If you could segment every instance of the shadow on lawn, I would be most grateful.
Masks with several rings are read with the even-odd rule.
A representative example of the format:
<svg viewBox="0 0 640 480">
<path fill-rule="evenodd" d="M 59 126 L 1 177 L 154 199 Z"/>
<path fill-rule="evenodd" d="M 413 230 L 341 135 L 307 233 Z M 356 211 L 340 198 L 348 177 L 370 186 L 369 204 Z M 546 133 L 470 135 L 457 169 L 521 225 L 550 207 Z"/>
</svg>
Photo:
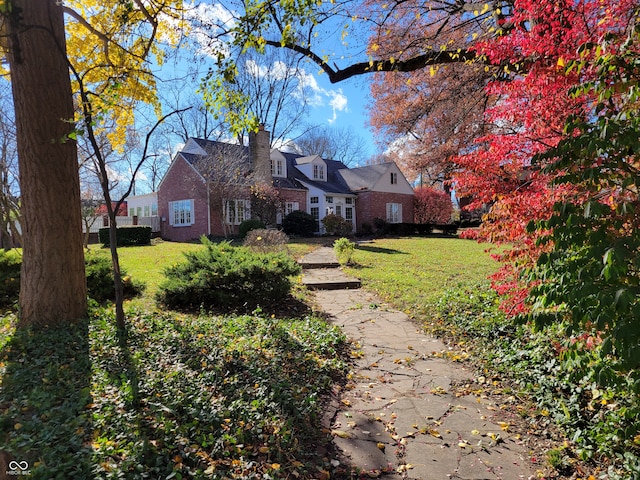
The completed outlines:
<svg viewBox="0 0 640 480">
<path fill-rule="evenodd" d="M 92 402 L 91 393 L 91 364 L 89 354 L 88 323 L 83 321 L 76 324 L 44 328 L 19 328 L 0 352 L 0 364 L 6 364 L 0 392 L 0 479 L 20 478 L 24 475 L 37 479 L 64 478 L 92 478 L 92 450 L 90 446 L 93 428 L 91 416 L 87 409 Z"/>
<path fill-rule="evenodd" d="M 374 253 L 391 254 L 398 254 L 407 255 L 407 253 L 399 250 L 381 247 L 377 247 L 365 245 L 356 245 L 356 249 L 370 252 Z"/>
</svg>

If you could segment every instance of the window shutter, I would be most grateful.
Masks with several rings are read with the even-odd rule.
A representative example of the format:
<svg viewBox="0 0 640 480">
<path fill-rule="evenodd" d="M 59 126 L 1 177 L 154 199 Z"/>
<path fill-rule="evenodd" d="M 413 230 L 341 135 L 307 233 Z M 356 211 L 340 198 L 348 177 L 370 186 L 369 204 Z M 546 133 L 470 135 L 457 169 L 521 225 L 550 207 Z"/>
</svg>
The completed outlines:
<svg viewBox="0 0 640 480">
<path fill-rule="evenodd" d="M 391 203 L 387 203 L 386 206 L 386 218 L 387 222 L 391 223 L 392 221 L 392 205 Z"/>
<path fill-rule="evenodd" d="M 190 199 L 192 200 L 189 200 L 190 206 L 189 205 L 190 211 L 190 221 L 189 225 L 191 225 L 195 224 L 195 203 L 194 199 Z"/>
<path fill-rule="evenodd" d="M 398 223 L 402 223 L 403 219 L 402 218 L 402 204 L 400 203 L 398 204 L 397 205 L 397 219 L 396 219 Z"/>
<path fill-rule="evenodd" d="M 245 214 L 243 219 L 240 220 L 242 221 L 250 219 L 251 219 L 251 204 L 250 200 L 245 200 Z"/>
<path fill-rule="evenodd" d="M 176 202 L 170 202 L 168 203 L 169 217 L 169 224 L 170 226 L 174 226 L 174 203 Z"/>
</svg>

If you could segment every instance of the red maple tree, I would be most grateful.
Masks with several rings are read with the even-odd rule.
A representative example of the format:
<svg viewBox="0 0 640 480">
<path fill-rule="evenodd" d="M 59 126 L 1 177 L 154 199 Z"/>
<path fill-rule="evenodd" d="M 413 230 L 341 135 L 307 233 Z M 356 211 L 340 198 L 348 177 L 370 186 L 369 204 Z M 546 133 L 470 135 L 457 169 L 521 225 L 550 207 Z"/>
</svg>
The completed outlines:
<svg viewBox="0 0 640 480">
<path fill-rule="evenodd" d="M 440 150 L 447 142 L 438 141 L 438 135 L 447 136 L 444 131 L 432 134 L 434 126 L 446 125 L 447 115 L 483 97 L 482 110 L 468 125 L 460 121 L 450 137 L 452 148 L 437 156 L 436 169 L 451 172 L 457 194 L 473 199 L 468 209 L 490 204 L 491 209 L 478 233 L 478 239 L 510 246 L 497 257 L 504 262 L 500 272 L 493 277 L 495 287 L 508 298 L 503 307 L 511 313 L 518 313 L 526 308 L 523 301 L 530 286 L 520 282 L 520 273 L 534 264 L 542 251 L 535 241 L 540 233 L 530 233 L 526 226 L 533 220 L 549 218 L 555 203 L 569 195 L 580 197 L 579 186 L 552 185 L 553 175 L 543 173 L 544 163 L 536 156 L 556 146 L 565 134 L 564 128 L 570 116 L 589 117 L 593 98 L 571 94 L 573 87 L 590 79 L 593 74 L 588 68 L 569 71 L 564 66 L 591 54 L 585 45 L 596 44 L 611 34 L 621 33 L 630 26 L 637 1 L 515 0 L 508 14 L 500 16 L 493 27 L 493 35 L 475 42 L 471 48 L 490 66 L 486 68 L 494 77 L 484 88 L 484 93 L 469 97 L 451 95 L 451 99 L 443 103 L 441 113 L 432 107 L 419 122 L 412 123 L 412 128 L 420 133 L 413 136 L 425 142 L 419 147 L 426 152 Z M 387 102 L 385 110 L 378 102 L 374 108 L 379 112 L 372 121 L 379 128 L 397 135 L 407 131 L 406 125 L 415 109 L 409 101 L 424 102 L 418 92 L 422 89 L 427 103 L 438 103 L 430 95 L 440 97 L 438 79 L 449 87 L 455 86 L 453 69 L 441 69 L 440 75 L 406 74 L 404 87 L 391 80 L 391 74 L 379 74 L 385 78 L 376 82 L 373 87 L 374 97 Z M 481 135 L 469 142 L 475 128 Z M 459 65 L 473 71 L 478 65 Z M 384 40 L 381 36 L 375 36 L 376 45 Z M 464 92 L 465 85 L 457 85 L 458 92 Z M 400 162 L 403 167 L 411 169 L 413 165 Z M 617 48 L 612 39 L 610 48 Z M 407 101 L 401 102 L 403 92 Z"/>
</svg>

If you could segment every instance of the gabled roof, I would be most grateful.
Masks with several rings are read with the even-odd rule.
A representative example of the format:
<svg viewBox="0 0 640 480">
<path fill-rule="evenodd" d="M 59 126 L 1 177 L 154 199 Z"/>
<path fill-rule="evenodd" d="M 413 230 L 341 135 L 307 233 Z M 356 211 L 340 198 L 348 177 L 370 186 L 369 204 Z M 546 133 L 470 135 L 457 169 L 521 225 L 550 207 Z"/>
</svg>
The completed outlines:
<svg viewBox="0 0 640 480">
<path fill-rule="evenodd" d="M 340 174 L 344 180 L 344 181 L 352 191 L 357 191 L 370 190 L 374 187 L 381 177 L 387 173 L 394 163 L 388 162 L 387 163 L 377 164 L 349 169 L 345 167 L 344 169 L 340 170 Z"/>
<path fill-rule="evenodd" d="M 234 144 L 197 138 L 192 138 L 207 154 L 206 156 L 190 153 L 180 152 L 183 157 L 201 174 L 207 170 L 202 167 L 220 154 L 231 155 L 237 156 L 237 158 L 249 165 L 249 149 L 245 146 Z"/>
<path fill-rule="evenodd" d="M 303 189 L 314 188 L 329 194 L 336 194 L 351 195 L 361 191 L 373 190 L 382 177 L 388 173 L 390 169 L 398 169 L 393 162 L 354 168 L 350 168 L 340 161 L 322 159 L 316 155 L 306 156 L 289 152 L 278 151 L 284 158 L 287 165 L 286 169 L 287 177 L 273 177 L 273 185 L 278 188 L 293 189 Z M 189 145 L 188 151 L 181 150 L 176 157 L 181 156 L 201 177 L 206 174 L 208 164 L 221 156 L 232 155 L 244 162 L 249 170 L 251 163 L 248 147 L 240 145 L 197 138 L 190 138 L 186 145 Z M 311 179 L 297 167 L 306 165 L 317 160 L 323 162 L 326 166 L 326 181 L 319 181 Z M 206 155 L 195 152 L 204 151 Z"/>
<path fill-rule="evenodd" d="M 302 156 L 298 154 L 285 152 L 281 152 L 285 157 L 287 161 L 287 173 L 289 178 L 300 184 L 307 185 L 318 189 L 328 193 L 345 194 L 350 194 L 352 193 L 338 172 L 341 169 L 348 168 L 342 162 L 331 160 L 324 160 L 317 156 Z M 321 159 L 325 164 L 327 168 L 327 181 L 317 181 L 309 178 L 296 167 L 296 165 L 311 163 L 315 158 Z"/>
</svg>

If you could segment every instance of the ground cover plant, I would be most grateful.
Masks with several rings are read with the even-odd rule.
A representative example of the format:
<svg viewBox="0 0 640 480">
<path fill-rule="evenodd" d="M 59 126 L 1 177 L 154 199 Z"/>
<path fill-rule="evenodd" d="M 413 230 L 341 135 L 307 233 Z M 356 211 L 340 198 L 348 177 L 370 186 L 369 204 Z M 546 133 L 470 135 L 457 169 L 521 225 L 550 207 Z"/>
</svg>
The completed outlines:
<svg viewBox="0 0 640 480">
<path fill-rule="evenodd" d="M 632 377 L 614 376 L 616 367 L 614 358 L 602 356 L 597 341 L 587 335 L 565 336 L 566 325 L 558 323 L 536 331 L 531 325 L 514 321 L 499 308 L 500 299 L 486 278 L 496 267 L 482 246 L 465 240 L 420 238 L 416 239 L 382 239 L 356 247 L 354 259 L 358 267 L 351 270 L 387 301 L 423 322 L 426 330 L 448 341 L 455 348 L 447 355 L 454 361 L 477 359 L 478 375 L 487 383 L 475 386 L 480 390 L 495 381 L 520 399 L 514 406 L 529 432 L 541 434 L 544 459 L 560 476 L 581 475 L 588 469 L 596 478 L 620 479 L 640 476 L 640 438 L 637 420 L 640 408 Z M 554 431 L 554 425 L 559 425 L 567 436 L 557 435 L 548 440 L 544 439 Z M 576 355 L 580 343 L 589 354 Z"/>
<path fill-rule="evenodd" d="M 29 462 L 32 478 L 265 478 L 266 473 L 275 478 L 313 478 L 325 467 L 314 446 L 323 441 L 319 432 L 322 397 L 346 371 L 340 354 L 346 340 L 339 330 L 314 317 L 286 321 L 258 315 L 219 317 L 129 312 L 129 334 L 126 342 L 118 335 L 112 313 L 100 308 L 92 312 L 91 320 L 72 329 L 2 331 L 2 342 L 10 337 L 0 352 L 3 380 L 0 392 L 0 444 L 17 460 Z"/>
</svg>

